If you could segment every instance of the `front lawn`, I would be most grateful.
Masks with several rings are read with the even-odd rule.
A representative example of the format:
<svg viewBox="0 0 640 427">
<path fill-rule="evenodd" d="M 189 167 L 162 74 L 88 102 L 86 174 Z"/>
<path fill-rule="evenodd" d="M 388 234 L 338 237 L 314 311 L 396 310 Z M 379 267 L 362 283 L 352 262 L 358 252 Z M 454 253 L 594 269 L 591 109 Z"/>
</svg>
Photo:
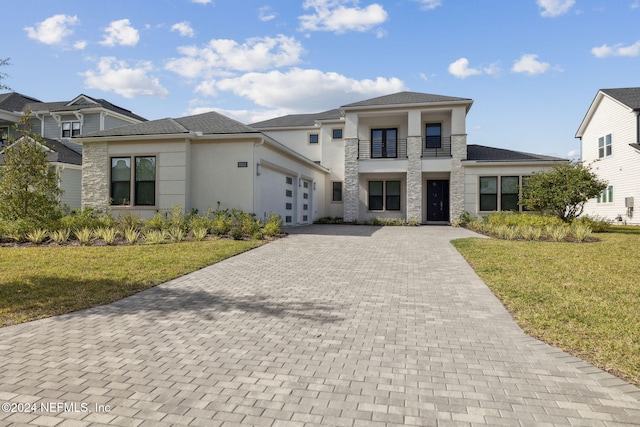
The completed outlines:
<svg viewBox="0 0 640 427">
<path fill-rule="evenodd" d="M 0 247 L 0 326 L 10 325 L 74 311 L 115 301 L 261 245 L 261 241 L 207 240 L 206 241 L 151 245 L 83 247 L 74 246 L 58 247 L 51 246 L 35 247 Z"/>
<path fill-rule="evenodd" d="M 511 313 L 519 324 L 527 333 L 635 384 L 640 386 L 640 263 L 637 258 L 637 252 L 640 247 L 640 228 L 623 228 L 619 234 L 616 227 L 611 227 L 607 233 L 597 234 L 599 242 L 583 243 L 569 243 L 514 241 L 470 238 L 453 241 L 454 245 Z"/>
</svg>

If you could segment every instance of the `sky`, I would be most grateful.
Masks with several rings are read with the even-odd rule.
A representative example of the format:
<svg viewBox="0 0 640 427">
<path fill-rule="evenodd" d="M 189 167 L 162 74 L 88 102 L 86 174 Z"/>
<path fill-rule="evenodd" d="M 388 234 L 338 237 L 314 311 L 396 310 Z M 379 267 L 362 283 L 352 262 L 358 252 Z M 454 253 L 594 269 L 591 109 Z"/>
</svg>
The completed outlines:
<svg viewBox="0 0 640 427">
<path fill-rule="evenodd" d="M 474 99 L 474 103 L 467 117 L 468 143 L 570 158 L 579 158 L 579 140 L 574 136 L 599 88 L 640 87 L 640 0 L 149 0 L 111 0 L 102 2 L 81 0 L 31 0 L 27 3 L 11 2 L 3 6 L 5 39 L 0 50 L 0 59 L 9 58 L 9 63 L 0 69 L 5 76 L 0 82 L 14 91 L 48 102 L 70 100 L 81 94 L 104 99 L 151 120 L 169 117 L 175 118 L 214 110 L 247 124 L 288 114 L 321 112 L 354 102 L 401 91 L 411 91 Z"/>
</svg>

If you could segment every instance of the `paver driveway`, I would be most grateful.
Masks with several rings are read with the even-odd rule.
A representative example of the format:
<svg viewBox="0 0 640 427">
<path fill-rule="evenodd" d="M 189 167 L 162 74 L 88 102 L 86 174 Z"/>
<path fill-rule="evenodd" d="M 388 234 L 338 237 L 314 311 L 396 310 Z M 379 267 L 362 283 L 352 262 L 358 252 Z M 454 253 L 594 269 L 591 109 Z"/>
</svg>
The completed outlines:
<svg viewBox="0 0 640 427">
<path fill-rule="evenodd" d="M 638 390 L 570 356 L 524 335 L 501 305 L 448 242 L 451 238 L 471 235 L 467 230 L 439 227 L 310 226 L 294 230 L 293 235 L 108 306 L 0 329 L 0 401 L 13 403 L 0 414 L 2 425 L 203 425 L 322 425 L 326 426 L 419 425 L 640 425 Z"/>
</svg>

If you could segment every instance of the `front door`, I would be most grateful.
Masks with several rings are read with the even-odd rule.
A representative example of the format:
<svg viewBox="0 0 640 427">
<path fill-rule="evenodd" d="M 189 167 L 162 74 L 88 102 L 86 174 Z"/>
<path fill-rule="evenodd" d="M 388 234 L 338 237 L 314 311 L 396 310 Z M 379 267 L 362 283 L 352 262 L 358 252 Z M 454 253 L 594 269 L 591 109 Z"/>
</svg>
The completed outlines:
<svg viewBox="0 0 640 427">
<path fill-rule="evenodd" d="M 449 180 L 427 180 L 427 221 L 449 221 Z"/>
</svg>

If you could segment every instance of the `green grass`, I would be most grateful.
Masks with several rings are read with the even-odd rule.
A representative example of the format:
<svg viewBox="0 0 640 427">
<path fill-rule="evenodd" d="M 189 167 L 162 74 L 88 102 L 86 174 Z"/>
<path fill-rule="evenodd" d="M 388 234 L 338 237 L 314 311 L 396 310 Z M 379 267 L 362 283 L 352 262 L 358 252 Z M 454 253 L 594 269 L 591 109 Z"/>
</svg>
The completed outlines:
<svg viewBox="0 0 640 427">
<path fill-rule="evenodd" d="M 611 231 L 597 236 L 601 241 L 589 243 L 564 243 L 511 241 L 492 239 L 463 239 L 452 242 L 494 293 L 508 309 L 525 332 L 550 344 L 558 347 L 636 385 L 640 385 L 640 264 L 636 253 L 640 247 L 640 228 L 626 228 L 620 233 Z"/>
<path fill-rule="evenodd" d="M 0 326 L 10 325 L 74 311 L 115 301 L 261 245 L 259 241 L 207 240 L 199 242 L 187 242 L 158 245 L 112 246 L 90 247 L 38 247 L 0 248 Z"/>
</svg>

